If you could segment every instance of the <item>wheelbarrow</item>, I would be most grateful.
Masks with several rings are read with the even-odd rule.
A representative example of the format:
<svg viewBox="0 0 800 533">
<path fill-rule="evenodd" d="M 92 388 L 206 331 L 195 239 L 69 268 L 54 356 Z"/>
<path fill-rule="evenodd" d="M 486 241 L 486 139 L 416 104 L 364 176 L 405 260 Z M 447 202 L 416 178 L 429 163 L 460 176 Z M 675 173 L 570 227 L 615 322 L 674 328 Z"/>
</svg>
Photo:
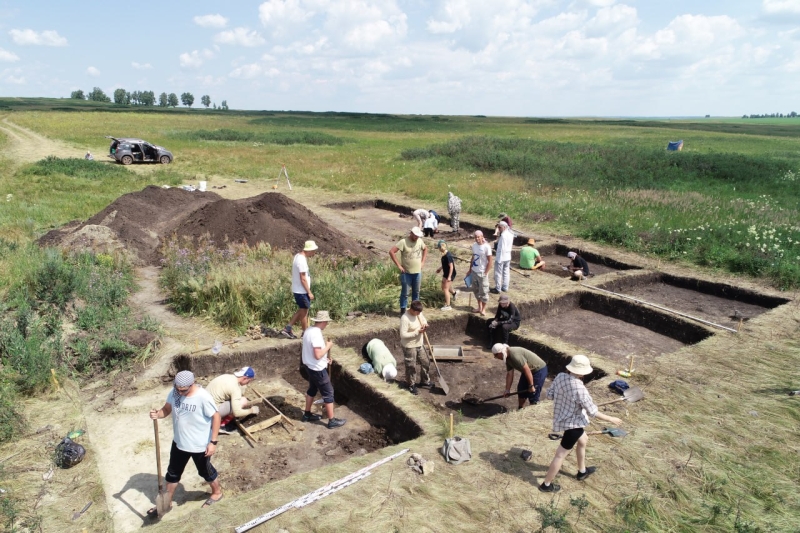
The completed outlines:
<svg viewBox="0 0 800 533">
<path fill-rule="evenodd" d="M 605 427 L 601 430 L 591 431 L 586 432 L 587 435 L 593 435 L 606 434 L 612 437 L 623 437 L 627 435 L 627 431 L 623 429 L 619 428 L 609 428 Z M 562 439 L 563 435 L 559 433 L 549 433 L 547 437 L 551 440 L 557 440 Z"/>
</svg>

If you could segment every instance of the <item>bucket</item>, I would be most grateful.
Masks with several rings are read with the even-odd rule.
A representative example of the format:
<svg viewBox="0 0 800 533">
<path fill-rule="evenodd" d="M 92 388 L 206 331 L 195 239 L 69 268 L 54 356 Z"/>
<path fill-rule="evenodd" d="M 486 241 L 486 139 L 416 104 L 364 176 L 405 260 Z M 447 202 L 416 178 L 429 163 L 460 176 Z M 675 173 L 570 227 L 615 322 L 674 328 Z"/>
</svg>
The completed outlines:
<svg viewBox="0 0 800 533">
<path fill-rule="evenodd" d="M 199 188 L 198 186 L 199 191 L 204 192 L 206 191 L 207 183 L 207 181 L 199 181 Z"/>
</svg>

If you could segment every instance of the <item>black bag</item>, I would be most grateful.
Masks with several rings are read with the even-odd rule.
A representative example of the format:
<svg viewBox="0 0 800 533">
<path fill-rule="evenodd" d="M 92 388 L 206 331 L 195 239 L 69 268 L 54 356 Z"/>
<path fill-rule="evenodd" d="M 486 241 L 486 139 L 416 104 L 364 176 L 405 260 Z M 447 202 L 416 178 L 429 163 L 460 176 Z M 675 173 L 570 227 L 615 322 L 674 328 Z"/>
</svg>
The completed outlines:
<svg viewBox="0 0 800 533">
<path fill-rule="evenodd" d="M 57 446 L 55 452 L 55 461 L 56 465 L 62 468 L 70 468 L 78 464 L 84 459 L 86 451 L 82 445 L 76 443 L 66 436 Z"/>
</svg>

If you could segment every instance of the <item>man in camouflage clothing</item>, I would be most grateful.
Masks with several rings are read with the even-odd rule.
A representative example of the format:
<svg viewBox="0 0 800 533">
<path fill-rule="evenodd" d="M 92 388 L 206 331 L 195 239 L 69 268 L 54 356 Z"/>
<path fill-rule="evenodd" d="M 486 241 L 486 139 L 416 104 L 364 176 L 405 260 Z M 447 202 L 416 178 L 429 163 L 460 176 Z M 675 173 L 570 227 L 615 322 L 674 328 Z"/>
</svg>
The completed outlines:
<svg viewBox="0 0 800 533">
<path fill-rule="evenodd" d="M 448 210 L 451 220 L 451 227 L 453 232 L 459 232 L 459 218 L 461 210 L 461 199 L 453 194 L 452 192 L 448 192 Z"/>
</svg>

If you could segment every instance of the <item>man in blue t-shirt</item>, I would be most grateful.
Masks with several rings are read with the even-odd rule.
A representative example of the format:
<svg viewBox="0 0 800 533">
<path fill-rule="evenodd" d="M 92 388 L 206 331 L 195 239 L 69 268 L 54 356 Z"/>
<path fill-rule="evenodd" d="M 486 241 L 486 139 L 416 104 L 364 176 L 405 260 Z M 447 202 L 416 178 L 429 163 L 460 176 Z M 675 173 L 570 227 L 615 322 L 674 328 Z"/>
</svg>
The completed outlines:
<svg viewBox="0 0 800 533">
<path fill-rule="evenodd" d="M 217 448 L 217 441 L 220 424 L 220 416 L 211 394 L 195 383 L 193 372 L 181 371 L 174 377 L 174 386 L 168 395 L 166 402 L 161 409 L 150 411 L 150 418 L 154 420 L 172 415 L 174 437 L 170 452 L 170 459 L 165 478 L 170 505 L 179 481 L 189 460 L 193 460 L 199 475 L 211 485 L 212 493 L 202 506 L 207 507 L 219 501 L 223 495 L 217 473 L 210 460 Z M 147 516 L 156 517 L 158 510 L 154 507 L 147 511 Z"/>
</svg>

